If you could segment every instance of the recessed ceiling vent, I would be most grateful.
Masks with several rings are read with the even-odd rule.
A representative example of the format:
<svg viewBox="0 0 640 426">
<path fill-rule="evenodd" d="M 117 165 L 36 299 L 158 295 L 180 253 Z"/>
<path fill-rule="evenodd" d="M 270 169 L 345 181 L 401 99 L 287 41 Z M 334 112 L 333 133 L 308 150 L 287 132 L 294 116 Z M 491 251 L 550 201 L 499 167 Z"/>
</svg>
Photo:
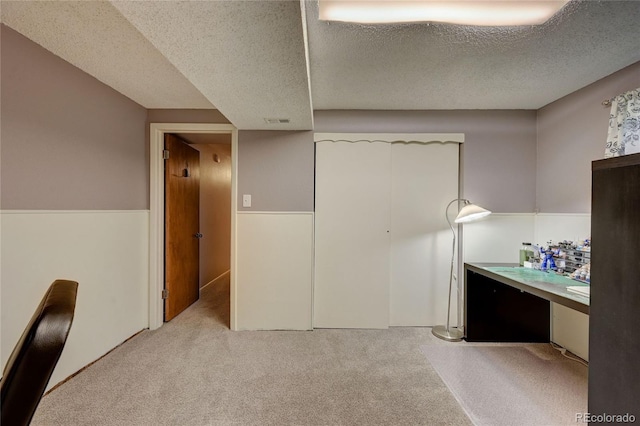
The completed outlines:
<svg viewBox="0 0 640 426">
<path fill-rule="evenodd" d="M 264 119 L 267 124 L 285 124 L 290 122 L 290 119 L 286 118 L 266 118 Z"/>
</svg>

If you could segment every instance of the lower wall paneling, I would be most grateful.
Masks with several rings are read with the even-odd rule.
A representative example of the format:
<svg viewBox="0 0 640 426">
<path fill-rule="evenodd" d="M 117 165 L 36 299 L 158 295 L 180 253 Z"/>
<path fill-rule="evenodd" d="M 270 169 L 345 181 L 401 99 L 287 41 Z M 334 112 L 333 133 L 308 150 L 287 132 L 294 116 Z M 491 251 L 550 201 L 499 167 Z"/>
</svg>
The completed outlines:
<svg viewBox="0 0 640 426">
<path fill-rule="evenodd" d="M 13 348 L 48 287 L 56 279 L 67 279 L 79 282 L 75 315 L 67 343 L 49 384 L 49 388 L 100 357 L 131 336 L 148 326 L 148 307 L 149 211 L 8 211 L 4 210 L 1 216 L 1 307 L 2 361 L 3 367 Z"/>
<path fill-rule="evenodd" d="M 552 319 L 551 340 L 555 343 L 565 348 L 583 359 L 588 361 L 589 357 L 589 316 L 585 314 L 552 302 Z"/>
<path fill-rule="evenodd" d="M 584 359 L 588 361 L 588 338 L 589 316 L 554 303 L 552 303 L 552 341 L 563 347 Z M 575 241 L 590 237 L 591 214 L 565 214 L 541 213 L 536 215 L 535 232 L 535 243 L 545 245 L 550 240 L 554 241 L 565 240 Z"/>
<path fill-rule="evenodd" d="M 277 329 L 308 330 L 312 328 L 313 233 L 313 212 L 244 212 L 237 214 L 236 226 L 237 230 L 236 284 L 237 328 L 241 330 L 270 330 Z"/>
<path fill-rule="evenodd" d="M 462 234 L 463 256 L 464 262 L 482 262 L 517 263 L 519 259 L 519 250 L 523 242 L 533 242 L 535 221 L 535 215 L 523 213 L 494 213 L 485 219 L 464 225 Z"/>
<path fill-rule="evenodd" d="M 540 213 L 535 215 L 535 234 L 533 243 L 538 244 L 546 245 L 549 240 L 555 242 L 563 240 L 575 241 L 584 239 L 590 236 L 591 231 L 590 227 L 591 221 L 591 214 L 566 214 Z"/>
</svg>

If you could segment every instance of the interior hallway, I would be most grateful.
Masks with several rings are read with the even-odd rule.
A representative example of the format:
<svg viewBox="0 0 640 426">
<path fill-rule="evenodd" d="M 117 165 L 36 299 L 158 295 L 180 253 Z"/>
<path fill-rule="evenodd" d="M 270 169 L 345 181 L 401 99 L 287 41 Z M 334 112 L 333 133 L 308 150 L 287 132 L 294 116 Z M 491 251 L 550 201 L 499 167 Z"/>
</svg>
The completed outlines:
<svg viewBox="0 0 640 426">
<path fill-rule="evenodd" d="M 200 300 L 173 320 L 154 332 L 145 330 L 53 391 L 42 400 L 32 425 L 377 425 L 420 424 L 463 425 L 472 424 L 465 413 L 421 352 L 420 346 L 435 340 L 429 328 L 393 328 L 386 330 L 229 331 L 229 280 L 215 287 L 211 285 L 203 289 Z"/>
</svg>

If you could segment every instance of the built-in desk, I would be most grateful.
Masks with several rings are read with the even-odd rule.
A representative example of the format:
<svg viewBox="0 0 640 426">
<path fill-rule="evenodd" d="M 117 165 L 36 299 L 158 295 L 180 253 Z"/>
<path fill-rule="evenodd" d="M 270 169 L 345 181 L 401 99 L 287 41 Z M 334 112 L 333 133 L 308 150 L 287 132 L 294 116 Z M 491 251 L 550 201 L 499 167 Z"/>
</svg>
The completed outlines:
<svg viewBox="0 0 640 426">
<path fill-rule="evenodd" d="M 465 263 L 465 310 L 464 321 L 465 339 L 469 341 L 550 342 L 550 302 L 554 302 L 589 315 L 589 297 L 566 290 L 570 286 L 587 285 L 560 275 L 520 267 L 516 264 Z"/>
</svg>

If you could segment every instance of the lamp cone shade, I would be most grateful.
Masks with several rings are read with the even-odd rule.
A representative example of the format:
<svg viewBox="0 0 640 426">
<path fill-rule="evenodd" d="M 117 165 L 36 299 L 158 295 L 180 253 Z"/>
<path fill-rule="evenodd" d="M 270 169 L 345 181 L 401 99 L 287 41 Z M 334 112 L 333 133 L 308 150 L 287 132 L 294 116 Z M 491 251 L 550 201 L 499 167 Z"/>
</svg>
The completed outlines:
<svg viewBox="0 0 640 426">
<path fill-rule="evenodd" d="M 471 203 L 467 203 L 469 204 L 465 204 L 458 214 L 454 222 L 457 223 L 465 223 L 472 222 L 487 216 L 491 214 L 491 211 L 490 211 Z"/>
</svg>

